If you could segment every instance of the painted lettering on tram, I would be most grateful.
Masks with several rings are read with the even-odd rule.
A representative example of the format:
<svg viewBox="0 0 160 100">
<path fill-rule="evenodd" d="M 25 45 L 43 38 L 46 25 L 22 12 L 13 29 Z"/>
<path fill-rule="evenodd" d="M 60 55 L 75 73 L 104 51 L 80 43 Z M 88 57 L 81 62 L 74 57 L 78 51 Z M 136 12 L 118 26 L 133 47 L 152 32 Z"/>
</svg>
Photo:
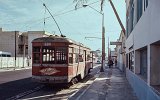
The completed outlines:
<svg viewBox="0 0 160 100">
<path fill-rule="evenodd" d="M 61 71 L 54 69 L 56 68 L 46 68 L 39 71 L 44 75 L 50 75 L 54 74 L 58 72 L 59 72 Z"/>
</svg>

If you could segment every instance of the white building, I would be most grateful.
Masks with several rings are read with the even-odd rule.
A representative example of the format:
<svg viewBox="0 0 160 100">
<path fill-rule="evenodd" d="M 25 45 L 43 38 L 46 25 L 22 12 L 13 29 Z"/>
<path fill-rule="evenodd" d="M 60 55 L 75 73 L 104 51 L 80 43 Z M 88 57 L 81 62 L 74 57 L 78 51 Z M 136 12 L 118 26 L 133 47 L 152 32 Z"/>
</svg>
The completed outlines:
<svg viewBox="0 0 160 100">
<path fill-rule="evenodd" d="M 121 31 L 119 38 L 115 43 L 114 45 L 116 45 L 115 51 L 117 55 L 116 60 L 117 58 L 117 66 L 121 71 L 125 71 L 125 61 L 126 61 L 125 57 L 126 59 L 125 54 L 125 47 L 126 49 L 125 44 L 125 33 L 124 35 L 123 31 Z"/>
<path fill-rule="evenodd" d="M 136 94 L 139 99 L 140 100 L 160 100 L 160 49 L 160 11 L 159 13 L 160 7 L 160 0 L 126 0 L 126 6 L 127 10 L 126 17 L 126 26 L 127 24 L 126 31 L 126 59 L 126 68 L 127 66 L 126 73 L 127 77 Z"/>
</svg>

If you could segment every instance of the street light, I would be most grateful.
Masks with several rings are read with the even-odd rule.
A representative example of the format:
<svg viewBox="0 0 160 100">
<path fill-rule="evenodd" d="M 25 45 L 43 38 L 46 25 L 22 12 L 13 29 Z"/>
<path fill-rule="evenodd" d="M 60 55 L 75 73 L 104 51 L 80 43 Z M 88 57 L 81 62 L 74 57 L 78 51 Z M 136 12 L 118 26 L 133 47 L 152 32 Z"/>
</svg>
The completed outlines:
<svg viewBox="0 0 160 100">
<path fill-rule="evenodd" d="M 100 72 L 104 72 L 105 60 L 105 33 L 104 20 L 104 13 L 102 13 L 97 10 L 89 5 L 83 5 L 83 7 L 87 7 L 87 6 L 91 8 L 95 11 L 102 15 L 102 63 L 101 67 Z"/>
</svg>

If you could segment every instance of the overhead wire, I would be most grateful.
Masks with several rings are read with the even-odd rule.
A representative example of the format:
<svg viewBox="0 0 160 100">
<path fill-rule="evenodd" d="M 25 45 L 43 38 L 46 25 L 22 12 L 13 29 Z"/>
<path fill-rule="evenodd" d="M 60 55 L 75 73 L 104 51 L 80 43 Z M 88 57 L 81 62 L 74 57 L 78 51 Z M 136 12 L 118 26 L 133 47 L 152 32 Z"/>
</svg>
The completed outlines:
<svg viewBox="0 0 160 100">
<path fill-rule="evenodd" d="M 68 11 L 62 12 L 57 14 L 53 14 L 54 18 L 55 17 L 69 13 L 77 10 L 82 8 L 84 7 L 80 7 L 78 8 L 75 10 L 76 9 L 72 9 Z M 52 17 L 50 16 L 48 16 L 42 19 L 45 20 L 45 21 L 50 18 Z M 100 1 L 96 1 L 94 2 L 87 4 L 90 5 L 91 5 L 99 2 Z M 35 21 L 35 22 L 43 20 L 41 19 L 43 18 L 36 20 Z M 41 2 L 43 3 L 42 0 Z M 33 21 L 32 22 L 33 24 Z M 29 26 L 29 25 L 28 24 L 28 26 Z"/>
<path fill-rule="evenodd" d="M 44 22 L 43 31 L 45 31 L 45 20 L 46 10 L 45 8 L 44 15 Z"/>
<path fill-rule="evenodd" d="M 26 27 L 30 27 L 30 28 L 42 22 L 42 20 L 46 22 L 47 19 L 51 18 L 51 16 L 46 16 L 48 17 L 38 19 L 36 20 L 29 20 L 25 22 L 23 22 L 25 25 L 20 28 Z M 54 18 L 55 17 L 69 13 L 75 11 L 75 10 L 75 9 L 70 9 L 72 10 L 67 11 L 63 10 L 58 12 L 57 14 L 53 14 Z M 100 1 L 96 1 L 94 2 L 87 4 L 90 5 L 91 5 L 99 2 Z M 16 22 L 13 24 L 21 24 L 23 23 L 21 22 Z M 76 9 L 76 10 L 77 10 L 82 8 L 84 7 L 80 7 L 78 8 Z M 40 0 L 41 3 L 45 2 L 41 0 Z M 29 23 L 32 22 L 32 25 Z M 28 22 L 29 25 L 27 25 Z M 10 25 L 12 25 L 11 23 Z M 68 4 L 68 6 L 69 6 L 69 5 Z M 64 9 L 65 9 L 65 8 L 64 7 Z M 63 12 L 64 11 L 66 12 Z M 38 23 L 37 24 L 37 22 L 38 22 Z M 43 21 L 43 23 L 44 23 L 44 22 Z M 33 25 L 33 23 L 34 23 L 34 24 Z M 46 24 L 46 23 L 45 22 L 45 24 Z M 4 25 L 4 24 L 3 23 L 3 25 Z M 8 25 L 8 24 L 7 23 L 7 25 Z"/>
</svg>

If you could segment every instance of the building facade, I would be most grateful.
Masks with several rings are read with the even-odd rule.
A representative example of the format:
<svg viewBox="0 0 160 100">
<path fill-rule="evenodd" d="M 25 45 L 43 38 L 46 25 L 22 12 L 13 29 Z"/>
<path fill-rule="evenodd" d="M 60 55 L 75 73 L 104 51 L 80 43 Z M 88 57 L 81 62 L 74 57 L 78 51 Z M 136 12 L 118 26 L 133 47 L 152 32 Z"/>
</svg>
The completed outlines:
<svg viewBox="0 0 160 100">
<path fill-rule="evenodd" d="M 9 52 L 10 52 L 12 57 L 14 57 L 16 55 L 18 57 L 26 57 L 30 56 L 31 58 L 32 50 L 32 43 L 31 43 L 33 39 L 40 37 L 44 37 L 46 36 L 53 35 L 49 33 L 44 31 L 30 31 L 26 32 L 12 31 L 3 31 L 1 27 L 0 29 L 0 51 Z"/>
<path fill-rule="evenodd" d="M 19 34 L 22 34 L 18 31 L 14 32 L 16 31 L 3 31 L 1 27 L 0 29 L 0 51 L 9 52 L 11 53 L 11 56 L 15 56 L 15 53 L 18 54 L 18 47 L 17 42 L 18 44 L 18 38 Z"/>
<path fill-rule="evenodd" d="M 125 47 L 126 55 L 126 75 L 137 96 L 140 100 L 160 100 L 160 49 L 160 30 L 159 25 L 160 27 L 160 12 L 159 14 L 160 6 L 160 0 L 126 0 L 126 28 L 126 40 L 125 44 L 126 48 Z"/>
<path fill-rule="evenodd" d="M 125 54 L 125 47 L 126 49 L 125 44 L 125 33 L 124 35 L 123 31 L 121 31 L 119 38 L 116 42 L 117 43 L 116 46 L 115 51 L 117 55 L 117 59 L 116 57 L 117 63 L 117 67 L 123 72 L 125 72 L 125 63 L 126 59 Z"/>
</svg>

